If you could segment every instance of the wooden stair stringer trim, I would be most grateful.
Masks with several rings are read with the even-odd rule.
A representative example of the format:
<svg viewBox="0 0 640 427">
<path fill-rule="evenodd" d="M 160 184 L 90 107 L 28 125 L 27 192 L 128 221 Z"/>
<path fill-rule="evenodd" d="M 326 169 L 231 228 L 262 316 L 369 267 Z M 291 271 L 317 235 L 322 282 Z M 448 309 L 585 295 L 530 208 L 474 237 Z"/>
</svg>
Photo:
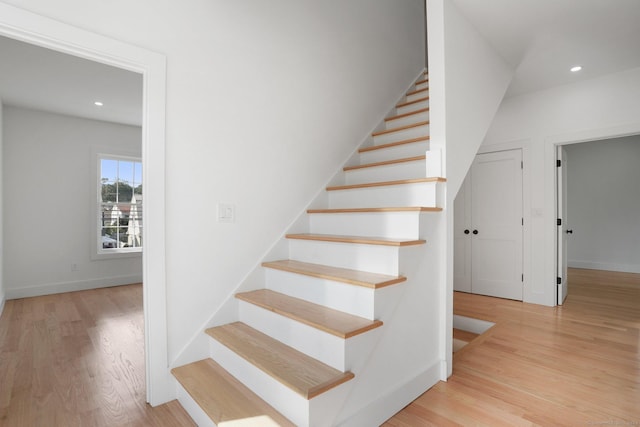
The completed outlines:
<svg viewBox="0 0 640 427">
<path fill-rule="evenodd" d="M 410 162 L 417 161 L 426 160 L 426 155 L 417 156 L 413 157 L 397 159 L 365 164 L 349 166 L 344 167 L 343 171 L 347 172 L 348 171 L 357 170 L 367 168 L 382 166 L 397 164 Z"/>
<path fill-rule="evenodd" d="M 383 324 L 381 320 L 370 320 L 323 306 L 266 289 L 258 290 L 236 294 L 237 299 L 250 303 L 272 312 L 343 339 L 347 339 L 379 327 Z"/>
<path fill-rule="evenodd" d="M 262 265 L 264 267 L 312 277 L 334 281 L 373 289 L 377 289 L 401 283 L 407 280 L 405 276 L 393 276 L 356 270 L 302 262 L 291 260 L 279 260 L 281 261 L 263 262 Z"/>
<path fill-rule="evenodd" d="M 360 153 L 382 149 L 385 149 L 407 144 L 425 142 L 430 140 L 429 135 L 424 137 L 412 138 L 410 139 L 384 144 L 377 145 L 359 148 L 358 151 Z"/>
<path fill-rule="evenodd" d="M 446 182 L 446 178 L 438 177 L 432 177 L 428 178 L 420 178 L 400 180 L 377 182 L 366 183 L 360 184 L 353 184 L 337 186 L 331 186 L 326 188 L 326 191 L 335 191 L 356 189 L 363 188 L 367 188 L 385 186 L 401 185 L 421 183 L 438 182 Z"/>
<path fill-rule="evenodd" d="M 205 359 L 175 368 L 171 370 L 175 378 L 212 421 L 217 425 L 229 421 L 267 416 L 277 425 L 295 427 L 295 425 L 211 359 Z"/>
<path fill-rule="evenodd" d="M 384 246 L 401 247 L 419 245 L 426 243 L 426 241 L 421 239 L 415 240 L 394 239 L 379 237 L 357 236 L 334 235 L 301 233 L 299 234 L 286 234 L 285 237 L 289 239 L 305 240 L 330 242 L 339 243 L 356 244 L 379 245 Z"/>
<path fill-rule="evenodd" d="M 304 354 L 240 322 L 236 322 L 207 329 L 206 333 L 245 360 L 304 398 L 309 400 L 352 379 L 355 375 L 350 372 L 342 372 Z"/>
</svg>

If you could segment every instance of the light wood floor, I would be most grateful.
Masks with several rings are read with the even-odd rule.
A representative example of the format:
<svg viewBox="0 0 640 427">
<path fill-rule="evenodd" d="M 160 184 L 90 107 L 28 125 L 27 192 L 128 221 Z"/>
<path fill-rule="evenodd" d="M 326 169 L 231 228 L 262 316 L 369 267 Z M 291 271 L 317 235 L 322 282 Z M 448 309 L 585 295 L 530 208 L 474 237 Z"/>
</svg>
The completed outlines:
<svg viewBox="0 0 640 427">
<path fill-rule="evenodd" d="M 454 313 L 495 322 L 495 326 L 454 355 L 453 376 L 445 383 L 439 383 L 386 423 L 384 427 L 413 426 L 590 426 L 640 426 L 640 275 L 572 269 L 569 276 L 569 295 L 563 307 L 552 308 L 462 293 L 454 294 Z"/>
<path fill-rule="evenodd" d="M 177 401 L 154 408 L 145 403 L 144 335 L 141 285 L 126 286 L 7 301 L 0 322 L 0 426 L 14 427 L 101 426 L 191 426 L 195 425 Z"/>
<path fill-rule="evenodd" d="M 454 355 L 454 375 L 445 383 L 439 383 L 386 423 L 386 427 L 409 426 L 594 426 L 599 425 L 640 426 L 640 275 L 582 270 L 570 270 L 570 294 L 564 306 L 553 308 L 461 293 L 454 295 L 454 310 L 457 314 L 496 322 L 494 327 Z M 194 426 L 193 422 L 176 402 L 152 408 L 145 404 L 142 296 L 140 285 L 128 286 L 9 301 L 0 320 L 0 426 Z"/>
</svg>

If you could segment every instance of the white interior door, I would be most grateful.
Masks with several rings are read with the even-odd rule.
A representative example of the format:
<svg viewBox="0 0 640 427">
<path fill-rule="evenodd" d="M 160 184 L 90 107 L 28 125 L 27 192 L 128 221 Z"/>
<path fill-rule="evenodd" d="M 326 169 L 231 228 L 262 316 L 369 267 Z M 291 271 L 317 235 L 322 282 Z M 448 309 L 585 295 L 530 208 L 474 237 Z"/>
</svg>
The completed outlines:
<svg viewBox="0 0 640 427">
<path fill-rule="evenodd" d="M 567 157 L 566 150 L 561 146 L 557 146 L 557 204 L 556 202 L 558 223 L 557 230 L 557 275 L 558 279 L 557 288 L 557 304 L 562 305 L 568 293 L 568 283 L 567 252 L 568 234 L 573 232 L 567 228 L 567 173 L 566 175 Z"/>
<path fill-rule="evenodd" d="M 518 300 L 523 300 L 522 237 L 522 150 L 509 150 L 500 152 L 481 154 L 477 155 L 471 169 L 471 200 L 472 220 L 471 225 L 472 255 L 471 260 L 473 272 L 472 291 L 474 293 Z"/>
<path fill-rule="evenodd" d="M 454 201 L 454 290 L 465 292 L 472 292 L 471 285 L 472 281 L 471 246 L 472 242 L 471 237 L 471 205 L 470 176 L 468 175 L 465 179 Z"/>
</svg>

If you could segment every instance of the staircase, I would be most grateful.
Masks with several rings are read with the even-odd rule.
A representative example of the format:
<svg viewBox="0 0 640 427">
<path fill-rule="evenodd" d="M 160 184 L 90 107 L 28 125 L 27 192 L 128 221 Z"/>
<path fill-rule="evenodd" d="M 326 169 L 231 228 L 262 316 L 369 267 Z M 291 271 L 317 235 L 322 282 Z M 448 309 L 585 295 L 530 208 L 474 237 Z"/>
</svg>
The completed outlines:
<svg viewBox="0 0 640 427">
<path fill-rule="evenodd" d="M 178 382 L 179 401 L 200 426 L 271 425 L 323 426 L 340 425 L 378 425 L 441 379 L 439 296 L 442 288 L 439 266 L 443 240 L 440 214 L 444 188 L 439 150 L 429 151 L 429 116 L 428 75 L 424 72 L 358 154 L 358 163 L 344 167 L 340 185 L 328 186 L 322 209 L 309 209 L 297 229 L 286 235 L 288 258 L 263 262 L 264 282 L 261 288 L 235 294 L 237 321 L 214 326 L 205 331 L 209 338 L 209 358 L 172 369 Z"/>
</svg>

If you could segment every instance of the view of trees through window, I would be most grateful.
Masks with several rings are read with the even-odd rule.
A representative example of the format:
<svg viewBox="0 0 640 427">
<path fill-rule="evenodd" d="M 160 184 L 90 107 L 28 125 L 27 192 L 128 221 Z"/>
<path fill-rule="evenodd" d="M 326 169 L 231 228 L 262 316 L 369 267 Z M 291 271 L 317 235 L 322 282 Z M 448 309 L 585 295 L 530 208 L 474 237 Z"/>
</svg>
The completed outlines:
<svg viewBox="0 0 640 427">
<path fill-rule="evenodd" d="M 101 239 L 99 246 L 102 252 L 124 252 L 139 251 L 142 246 L 143 231 L 142 220 L 142 203 L 143 197 L 142 174 L 142 164 L 139 160 L 119 158 L 100 157 L 100 164 L 100 230 Z"/>
</svg>

